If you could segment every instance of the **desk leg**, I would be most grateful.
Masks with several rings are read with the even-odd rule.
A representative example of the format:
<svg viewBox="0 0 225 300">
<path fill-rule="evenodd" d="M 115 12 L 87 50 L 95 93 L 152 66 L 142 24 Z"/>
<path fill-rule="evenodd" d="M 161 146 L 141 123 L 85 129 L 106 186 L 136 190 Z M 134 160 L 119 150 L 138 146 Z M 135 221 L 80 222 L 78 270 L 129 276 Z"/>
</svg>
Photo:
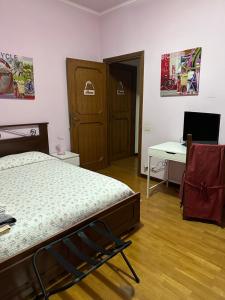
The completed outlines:
<svg viewBox="0 0 225 300">
<path fill-rule="evenodd" d="M 166 163 L 166 185 L 168 189 L 169 184 L 169 180 L 168 182 L 169 176 L 169 160 L 167 160 Z"/>
<path fill-rule="evenodd" d="M 151 158 L 152 157 L 148 156 L 148 166 L 147 181 L 147 199 L 149 196 L 150 182 L 150 172 Z"/>
</svg>

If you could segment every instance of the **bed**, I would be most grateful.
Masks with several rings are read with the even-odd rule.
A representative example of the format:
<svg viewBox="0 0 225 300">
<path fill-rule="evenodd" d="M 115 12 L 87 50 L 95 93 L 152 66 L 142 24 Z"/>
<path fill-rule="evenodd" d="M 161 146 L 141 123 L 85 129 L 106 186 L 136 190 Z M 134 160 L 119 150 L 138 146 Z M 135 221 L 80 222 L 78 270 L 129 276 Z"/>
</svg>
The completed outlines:
<svg viewBox="0 0 225 300">
<path fill-rule="evenodd" d="M 29 136 L 0 140 L 0 194 L 0 206 L 7 206 L 7 211 L 17 218 L 17 223 L 8 234 L 0 236 L 0 299 L 23 299 L 38 292 L 38 287 L 34 275 L 31 263 L 31 257 L 35 250 L 44 245 L 63 236 L 96 219 L 105 220 L 116 234 L 122 235 L 139 224 L 140 218 L 140 194 L 134 192 L 124 184 L 111 178 L 62 162 L 55 158 L 49 156 L 47 122 L 37 124 L 24 124 L 28 126 L 33 125 L 38 126 L 39 135 Z M 46 283 L 49 283 L 61 274 L 54 263 L 50 261 L 43 265 L 43 272 L 46 276 Z M 3 126 L 8 129 L 21 125 Z"/>
</svg>

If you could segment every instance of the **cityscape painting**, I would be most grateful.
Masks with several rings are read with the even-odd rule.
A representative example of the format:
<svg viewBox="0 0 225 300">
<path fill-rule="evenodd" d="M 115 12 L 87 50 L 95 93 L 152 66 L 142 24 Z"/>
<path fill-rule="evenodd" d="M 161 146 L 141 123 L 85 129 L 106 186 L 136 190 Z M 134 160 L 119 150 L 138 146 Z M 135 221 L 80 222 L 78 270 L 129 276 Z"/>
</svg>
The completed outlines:
<svg viewBox="0 0 225 300">
<path fill-rule="evenodd" d="M 33 59 L 31 58 L 23 57 L 7 53 L 0 52 L 0 99 L 10 99 L 31 100 L 35 99 L 34 83 L 33 66 Z"/>
<path fill-rule="evenodd" d="M 162 97 L 169 96 L 178 96 L 199 95 L 199 82 L 200 74 L 201 58 L 202 48 L 199 47 L 178 52 L 167 54 L 162 55 L 161 60 L 161 81 L 160 94 Z"/>
</svg>

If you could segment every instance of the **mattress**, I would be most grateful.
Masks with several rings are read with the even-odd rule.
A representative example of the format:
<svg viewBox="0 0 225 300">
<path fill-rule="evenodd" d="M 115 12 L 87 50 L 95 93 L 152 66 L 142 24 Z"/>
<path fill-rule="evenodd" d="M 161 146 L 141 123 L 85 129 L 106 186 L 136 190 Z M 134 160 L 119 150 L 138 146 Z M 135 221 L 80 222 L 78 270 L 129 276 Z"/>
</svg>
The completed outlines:
<svg viewBox="0 0 225 300">
<path fill-rule="evenodd" d="M 71 165 L 45 154 L 38 152 L 28 152 L 20 154 L 6 156 L 0 159 L 0 207 L 4 207 L 6 213 L 11 215 L 17 219 L 16 223 L 7 234 L 0 235 L 0 262 L 18 254 L 63 230 L 64 230 L 81 220 L 103 209 L 106 209 L 119 201 L 133 194 L 133 191 L 126 185 L 121 182 L 106 176 Z"/>
</svg>

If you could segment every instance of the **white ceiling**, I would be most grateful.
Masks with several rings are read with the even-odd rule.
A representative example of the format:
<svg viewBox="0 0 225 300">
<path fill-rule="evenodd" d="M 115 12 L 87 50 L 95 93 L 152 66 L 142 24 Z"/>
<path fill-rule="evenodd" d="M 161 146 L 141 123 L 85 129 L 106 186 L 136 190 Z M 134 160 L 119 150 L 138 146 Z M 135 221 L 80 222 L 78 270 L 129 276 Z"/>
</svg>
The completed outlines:
<svg viewBox="0 0 225 300">
<path fill-rule="evenodd" d="M 115 8 L 119 6 L 123 6 L 124 5 L 129 4 L 136 1 L 137 0 L 68 0 L 65 2 L 69 2 L 72 4 L 78 5 L 85 8 L 93 11 L 97 13 L 101 14 L 107 11 Z"/>
</svg>

